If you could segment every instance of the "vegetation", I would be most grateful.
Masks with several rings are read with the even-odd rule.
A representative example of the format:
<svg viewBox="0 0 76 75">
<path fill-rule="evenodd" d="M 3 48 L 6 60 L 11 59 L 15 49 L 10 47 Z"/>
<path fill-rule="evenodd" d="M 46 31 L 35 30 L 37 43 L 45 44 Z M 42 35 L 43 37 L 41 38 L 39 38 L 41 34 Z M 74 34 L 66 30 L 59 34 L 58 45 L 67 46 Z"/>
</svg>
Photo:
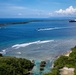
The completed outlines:
<svg viewBox="0 0 76 75">
<path fill-rule="evenodd" d="M 53 68 L 50 73 L 44 74 L 47 75 L 59 75 L 59 69 L 57 68 Z"/>
<path fill-rule="evenodd" d="M 64 66 L 66 63 L 68 59 L 68 57 L 64 56 L 60 56 L 54 63 L 54 67 L 58 68 L 59 69 L 63 67 L 64 67 Z"/>
<path fill-rule="evenodd" d="M 32 63 L 30 63 L 32 62 L 26 59 L 19 58 L 13 57 L 0 57 L 0 75 L 25 75 L 33 68 L 34 64 Z"/>
<path fill-rule="evenodd" d="M 59 75 L 59 69 L 63 68 L 65 66 L 69 68 L 75 68 L 74 73 L 74 75 L 76 75 L 76 46 L 70 50 L 72 50 L 72 51 L 69 56 L 70 57 L 66 56 L 60 56 L 54 63 L 54 67 L 50 73 L 44 75 Z"/>
<path fill-rule="evenodd" d="M 4 55 L 0 54 L 0 58 L 1 57 Z"/>
</svg>

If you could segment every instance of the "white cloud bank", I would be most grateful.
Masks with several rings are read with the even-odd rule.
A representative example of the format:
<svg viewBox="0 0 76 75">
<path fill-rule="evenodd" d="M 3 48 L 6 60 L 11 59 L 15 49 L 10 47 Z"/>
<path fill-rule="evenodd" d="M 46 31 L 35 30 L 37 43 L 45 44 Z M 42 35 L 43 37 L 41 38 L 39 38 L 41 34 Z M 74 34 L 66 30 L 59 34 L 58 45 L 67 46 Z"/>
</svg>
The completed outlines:
<svg viewBox="0 0 76 75">
<path fill-rule="evenodd" d="M 55 11 L 55 13 L 60 14 L 68 15 L 71 14 L 75 14 L 76 12 L 76 8 L 72 7 L 74 6 L 70 6 L 64 10 L 62 9 L 58 9 L 60 10 Z"/>
</svg>

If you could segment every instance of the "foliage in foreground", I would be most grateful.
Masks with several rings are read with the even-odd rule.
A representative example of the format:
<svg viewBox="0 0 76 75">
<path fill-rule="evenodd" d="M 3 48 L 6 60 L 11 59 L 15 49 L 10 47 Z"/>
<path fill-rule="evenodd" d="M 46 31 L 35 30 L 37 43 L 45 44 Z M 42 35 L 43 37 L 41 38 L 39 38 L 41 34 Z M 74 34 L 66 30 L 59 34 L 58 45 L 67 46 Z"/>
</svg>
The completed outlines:
<svg viewBox="0 0 76 75">
<path fill-rule="evenodd" d="M 55 68 L 53 68 L 50 73 L 44 75 L 59 75 L 59 69 Z"/>
<path fill-rule="evenodd" d="M 32 62 L 26 59 L 19 58 L 11 57 L 0 57 L 0 75 L 24 75 L 32 69 L 34 65 L 35 64 L 31 63 Z"/>
<path fill-rule="evenodd" d="M 69 68 L 75 68 L 74 73 L 74 75 L 76 75 L 76 46 L 70 50 L 72 50 L 72 53 L 70 53 L 69 57 L 65 56 L 61 56 L 54 62 L 54 66 L 55 70 L 51 70 L 51 72 L 47 74 L 44 75 L 59 75 L 59 69 L 63 68 L 65 66 Z"/>
<path fill-rule="evenodd" d="M 0 58 L 1 57 L 4 55 L 0 54 Z"/>
</svg>

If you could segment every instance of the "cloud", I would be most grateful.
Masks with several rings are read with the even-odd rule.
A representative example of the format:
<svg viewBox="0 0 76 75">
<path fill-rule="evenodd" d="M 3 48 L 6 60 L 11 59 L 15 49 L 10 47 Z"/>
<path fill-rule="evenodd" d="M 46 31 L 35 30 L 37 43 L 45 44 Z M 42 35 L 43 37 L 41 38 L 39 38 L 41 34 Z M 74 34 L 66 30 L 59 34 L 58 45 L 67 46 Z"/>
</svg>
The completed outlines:
<svg viewBox="0 0 76 75">
<path fill-rule="evenodd" d="M 64 10 L 62 9 L 58 9 L 60 10 L 55 11 L 55 13 L 60 14 L 68 15 L 73 14 L 75 14 L 76 12 L 76 8 L 72 7 L 74 6 L 70 6 Z"/>
<path fill-rule="evenodd" d="M 16 9 L 28 9 L 26 7 L 16 6 L 12 6 L 9 8 Z"/>
<path fill-rule="evenodd" d="M 8 3 L 0 3 L 1 8 L 7 9 L 8 11 L 8 9 L 11 10 L 20 10 L 29 9 L 25 6 L 21 6 Z"/>
</svg>

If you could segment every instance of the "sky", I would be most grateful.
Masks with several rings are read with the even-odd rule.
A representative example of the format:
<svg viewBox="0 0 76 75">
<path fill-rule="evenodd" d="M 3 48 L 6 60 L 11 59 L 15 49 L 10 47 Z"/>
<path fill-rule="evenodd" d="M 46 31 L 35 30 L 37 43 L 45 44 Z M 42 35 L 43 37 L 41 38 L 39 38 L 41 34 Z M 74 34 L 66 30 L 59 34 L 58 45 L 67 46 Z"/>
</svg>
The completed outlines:
<svg viewBox="0 0 76 75">
<path fill-rule="evenodd" d="M 0 0 L 0 18 L 41 18 L 56 17 L 75 17 L 76 15 L 76 0 Z"/>
</svg>

